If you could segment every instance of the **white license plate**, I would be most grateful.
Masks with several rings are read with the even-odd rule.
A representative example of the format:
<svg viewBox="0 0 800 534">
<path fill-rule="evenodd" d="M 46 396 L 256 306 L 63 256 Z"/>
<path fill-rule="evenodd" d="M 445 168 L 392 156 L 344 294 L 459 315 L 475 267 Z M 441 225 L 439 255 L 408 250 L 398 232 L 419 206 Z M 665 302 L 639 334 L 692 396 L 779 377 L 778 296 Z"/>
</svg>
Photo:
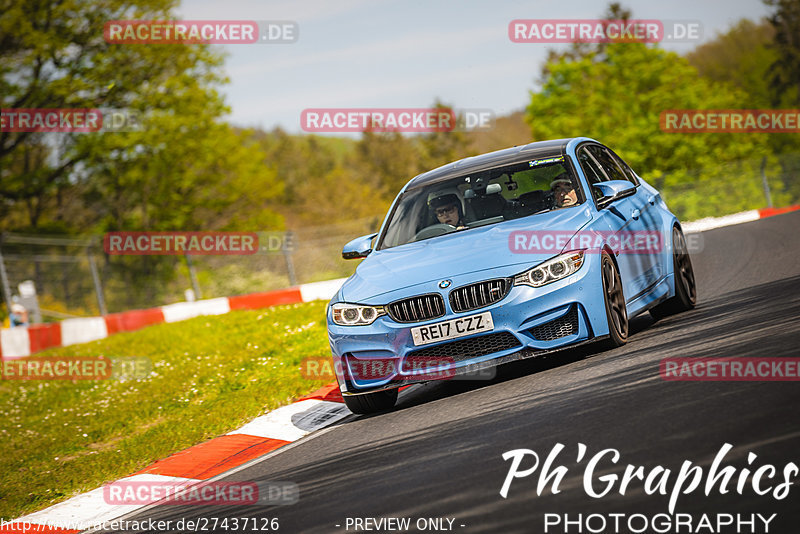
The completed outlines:
<svg viewBox="0 0 800 534">
<path fill-rule="evenodd" d="M 462 337 L 479 332 L 490 331 L 494 328 L 491 312 L 486 312 L 479 314 L 413 328 L 411 330 L 414 345 L 418 346 L 455 338 Z"/>
</svg>

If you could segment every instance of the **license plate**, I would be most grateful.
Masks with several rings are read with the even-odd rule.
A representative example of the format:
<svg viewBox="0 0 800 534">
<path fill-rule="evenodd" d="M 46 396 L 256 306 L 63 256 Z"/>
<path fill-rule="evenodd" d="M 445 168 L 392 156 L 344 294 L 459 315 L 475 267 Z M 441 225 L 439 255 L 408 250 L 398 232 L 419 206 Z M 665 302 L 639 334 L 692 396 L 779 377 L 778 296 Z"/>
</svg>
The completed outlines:
<svg viewBox="0 0 800 534">
<path fill-rule="evenodd" d="M 486 312 L 479 314 L 450 320 L 419 327 L 415 327 L 411 329 L 414 345 L 418 346 L 433 343 L 440 341 L 462 337 L 479 332 L 490 331 L 494 329 L 491 312 Z"/>
</svg>

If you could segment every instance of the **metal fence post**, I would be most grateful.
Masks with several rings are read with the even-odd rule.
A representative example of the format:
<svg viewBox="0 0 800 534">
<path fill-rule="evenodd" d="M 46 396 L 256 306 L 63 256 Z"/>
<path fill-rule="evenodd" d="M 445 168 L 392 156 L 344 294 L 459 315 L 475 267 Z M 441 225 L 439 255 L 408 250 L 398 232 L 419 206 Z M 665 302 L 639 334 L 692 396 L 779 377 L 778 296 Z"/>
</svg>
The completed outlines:
<svg viewBox="0 0 800 534">
<path fill-rule="evenodd" d="M 87 254 L 96 294 L 100 314 L 103 316 L 107 315 L 107 311 L 102 287 L 97 267 L 92 252 L 91 248 L 87 247 Z"/>
<path fill-rule="evenodd" d="M 197 300 L 202 299 L 202 295 L 200 289 L 197 279 L 196 273 L 192 262 L 190 254 L 185 254 L 184 256 L 186 260 L 189 272 L 191 282 L 193 290 L 195 294 Z"/>
<path fill-rule="evenodd" d="M 0 283 L 2 283 L 2 287 L 4 298 L 7 308 L 8 313 L 11 314 L 11 303 L 12 305 L 10 287 L 8 280 L 2 253 L 2 243 L 3 237 L 0 233 Z"/>
<path fill-rule="evenodd" d="M 292 256 L 292 252 L 294 249 L 294 233 L 288 230 L 284 235 L 284 242 L 282 247 L 282 251 L 285 259 L 290 286 L 297 286 L 297 281 Z"/>
<path fill-rule="evenodd" d="M 773 206 L 770 189 L 766 178 L 765 169 L 767 161 L 766 156 L 763 156 L 760 172 L 761 174 L 762 184 L 766 198 L 767 203 L 767 207 L 772 208 Z"/>
</svg>

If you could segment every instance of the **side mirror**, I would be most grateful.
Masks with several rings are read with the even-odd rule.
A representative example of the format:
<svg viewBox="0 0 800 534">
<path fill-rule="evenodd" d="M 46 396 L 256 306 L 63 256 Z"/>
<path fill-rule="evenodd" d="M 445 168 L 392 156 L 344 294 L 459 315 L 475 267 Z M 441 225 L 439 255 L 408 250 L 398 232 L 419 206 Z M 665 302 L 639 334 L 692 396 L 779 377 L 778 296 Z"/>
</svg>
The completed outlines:
<svg viewBox="0 0 800 534">
<path fill-rule="evenodd" d="M 600 193 L 600 197 L 598 200 L 598 206 L 603 207 L 619 199 L 634 194 L 636 187 L 633 183 L 625 180 L 612 180 L 610 181 L 594 183 L 592 187 Z"/>
<path fill-rule="evenodd" d="M 372 251 L 372 240 L 377 236 L 377 232 L 372 234 L 366 235 L 355 239 L 349 242 L 343 247 L 342 256 L 345 259 L 355 259 L 367 257 Z"/>
</svg>

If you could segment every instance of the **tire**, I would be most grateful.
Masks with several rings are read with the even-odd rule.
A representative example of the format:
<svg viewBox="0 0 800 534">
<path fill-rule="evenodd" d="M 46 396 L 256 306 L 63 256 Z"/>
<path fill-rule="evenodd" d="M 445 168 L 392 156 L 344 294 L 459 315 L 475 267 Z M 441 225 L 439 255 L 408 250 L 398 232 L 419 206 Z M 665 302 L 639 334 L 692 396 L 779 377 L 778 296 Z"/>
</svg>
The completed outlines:
<svg viewBox="0 0 800 534">
<path fill-rule="evenodd" d="M 696 284 L 693 269 L 683 233 L 675 226 L 672 233 L 673 245 L 673 265 L 675 292 L 673 297 L 651 309 L 650 313 L 655 320 L 671 315 L 692 309 L 696 306 Z"/>
<path fill-rule="evenodd" d="M 605 307 L 608 324 L 609 337 L 602 345 L 607 349 L 619 347 L 625 344 L 627 340 L 629 329 L 626 305 L 620 275 L 614 263 L 609 255 L 603 251 L 601 261 L 601 272 Z"/>
<path fill-rule="evenodd" d="M 398 389 L 390 389 L 392 390 L 381 391 L 358 395 L 344 395 L 343 398 L 348 409 L 352 412 L 358 414 L 369 414 L 387 411 L 394 407 L 398 396 Z"/>
</svg>

